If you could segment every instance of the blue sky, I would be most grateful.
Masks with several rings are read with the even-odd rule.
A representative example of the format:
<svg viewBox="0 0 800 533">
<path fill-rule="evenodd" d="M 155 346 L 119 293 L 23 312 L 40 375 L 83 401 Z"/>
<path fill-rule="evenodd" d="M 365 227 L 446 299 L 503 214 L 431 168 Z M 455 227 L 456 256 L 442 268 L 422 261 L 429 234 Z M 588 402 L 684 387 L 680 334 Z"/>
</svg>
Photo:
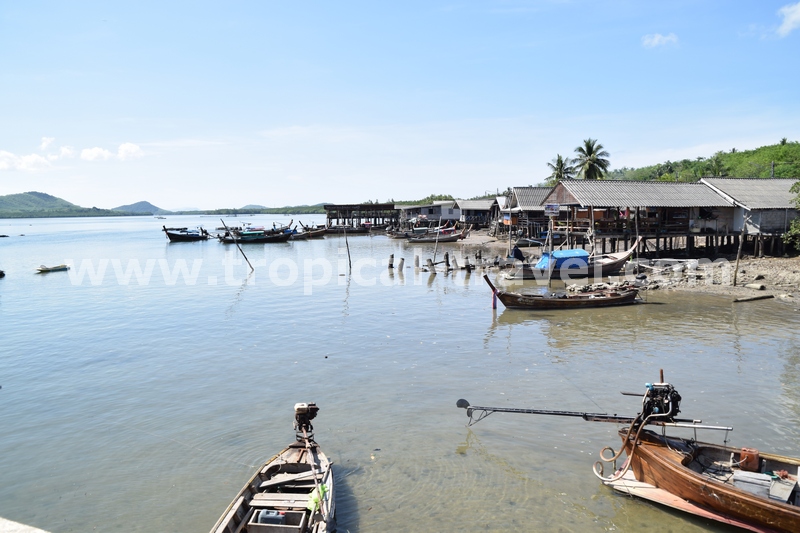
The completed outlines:
<svg viewBox="0 0 800 533">
<path fill-rule="evenodd" d="M 4 2 L 0 8 L 0 195 L 37 189 L 80 205 L 109 208 L 145 199 L 165 209 L 287 205 L 419 199 L 433 193 L 467 198 L 508 187 L 541 183 L 549 173 L 546 164 L 559 154 L 569 157 L 584 138 L 596 138 L 610 153 L 611 167 L 639 166 L 773 144 L 783 137 L 800 141 L 800 2 L 707 0 L 661 2 L 560 0 L 445 2 L 395 2 Z"/>
</svg>

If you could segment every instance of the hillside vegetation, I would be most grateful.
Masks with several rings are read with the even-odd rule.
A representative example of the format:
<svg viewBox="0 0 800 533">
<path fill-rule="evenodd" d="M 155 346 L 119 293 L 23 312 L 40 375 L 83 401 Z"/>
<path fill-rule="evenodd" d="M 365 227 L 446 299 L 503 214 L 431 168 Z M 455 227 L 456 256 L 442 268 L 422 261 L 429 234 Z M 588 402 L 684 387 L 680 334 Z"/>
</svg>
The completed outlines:
<svg viewBox="0 0 800 533">
<path fill-rule="evenodd" d="M 668 161 L 659 164 L 638 168 L 629 168 L 625 167 L 607 172 L 606 179 L 636 180 L 641 181 L 656 180 L 693 182 L 705 177 L 768 178 L 800 178 L 800 142 L 789 142 L 784 139 L 780 143 L 749 150 L 740 151 L 734 148 L 729 152 L 720 151 L 708 158 L 700 157 L 694 160 Z"/>
<path fill-rule="evenodd" d="M 154 215 L 171 214 L 171 212 L 160 208 L 146 201 L 141 201 L 136 203 L 117 207 L 111 210 L 144 215 Z"/>
<path fill-rule="evenodd" d="M 40 192 L 28 192 L 23 193 L 0 196 L 0 218 L 35 218 L 60 217 L 120 216 L 134 214 L 126 211 L 115 211 L 104 209 L 80 207 L 65 200 Z"/>
</svg>

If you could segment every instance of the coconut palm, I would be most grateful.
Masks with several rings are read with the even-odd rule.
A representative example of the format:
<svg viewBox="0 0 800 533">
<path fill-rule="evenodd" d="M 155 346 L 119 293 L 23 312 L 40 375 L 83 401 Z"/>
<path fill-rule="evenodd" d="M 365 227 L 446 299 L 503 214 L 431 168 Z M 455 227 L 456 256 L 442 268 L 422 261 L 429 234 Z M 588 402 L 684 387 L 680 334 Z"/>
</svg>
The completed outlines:
<svg viewBox="0 0 800 533">
<path fill-rule="evenodd" d="M 608 158 L 610 154 L 604 150 L 603 145 L 598 143 L 596 139 L 585 139 L 583 146 L 578 146 L 575 150 L 577 157 L 573 160 L 576 165 L 576 169 L 584 179 L 596 180 L 601 179 L 608 169 L 610 163 Z"/>
<path fill-rule="evenodd" d="M 572 165 L 573 161 L 568 158 L 563 158 L 559 153 L 552 163 L 546 163 L 552 172 L 546 181 L 547 185 L 554 185 L 559 181 L 567 179 L 571 179 L 575 177 L 576 171 L 575 167 Z"/>
</svg>

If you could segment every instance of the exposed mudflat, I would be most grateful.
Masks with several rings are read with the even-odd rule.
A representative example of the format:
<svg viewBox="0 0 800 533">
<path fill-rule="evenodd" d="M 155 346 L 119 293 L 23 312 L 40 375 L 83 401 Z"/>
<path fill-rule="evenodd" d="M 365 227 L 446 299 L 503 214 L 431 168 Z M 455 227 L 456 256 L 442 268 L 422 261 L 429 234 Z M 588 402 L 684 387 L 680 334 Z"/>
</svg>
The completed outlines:
<svg viewBox="0 0 800 533">
<path fill-rule="evenodd" d="M 697 291 L 730 296 L 734 299 L 765 295 L 773 295 L 775 299 L 800 306 L 800 257 L 754 257 L 744 254 L 739 261 L 737 271 L 735 255 L 719 256 L 713 258 L 698 258 L 690 260 L 683 258 L 653 260 L 651 265 L 640 267 L 641 272 L 647 277 L 642 284 L 644 290 L 666 290 Z M 472 231 L 462 244 L 483 250 L 483 258 L 499 256 L 503 258 L 507 255 L 508 241 L 490 236 L 484 230 Z M 535 249 L 522 249 L 526 255 Z"/>
</svg>

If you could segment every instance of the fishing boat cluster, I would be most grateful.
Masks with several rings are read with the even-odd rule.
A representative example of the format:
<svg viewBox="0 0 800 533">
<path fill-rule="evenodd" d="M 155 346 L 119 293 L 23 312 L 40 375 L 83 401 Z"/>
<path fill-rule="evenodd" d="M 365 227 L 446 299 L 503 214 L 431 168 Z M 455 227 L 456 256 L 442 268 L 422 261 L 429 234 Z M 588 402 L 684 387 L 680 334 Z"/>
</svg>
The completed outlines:
<svg viewBox="0 0 800 533">
<path fill-rule="evenodd" d="M 293 220 L 285 225 L 275 224 L 271 227 L 255 226 L 247 224 L 237 227 L 224 226 L 216 228 L 217 233 L 213 235 L 203 228 L 171 227 L 161 226 L 170 242 L 187 242 L 200 241 L 216 238 L 223 243 L 251 243 L 255 244 L 278 243 L 294 240 L 321 238 L 327 234 L 344 235 L 353 235 L 383 232 L 391 238 L 408 240 L 415 243 L 454 242 L 466 238 L 469 233 L 469 228 L 458 229 L 457 224 L 452 226 L 448 223 L 438 227 L 422 227 L 403 230 L 388 226 L 365 223 L 356 226 L 342 225 L 305 225 L 300 222 L 302 230 L 298 230 L 296 225 L 292 226 Z"/>
</svg>

